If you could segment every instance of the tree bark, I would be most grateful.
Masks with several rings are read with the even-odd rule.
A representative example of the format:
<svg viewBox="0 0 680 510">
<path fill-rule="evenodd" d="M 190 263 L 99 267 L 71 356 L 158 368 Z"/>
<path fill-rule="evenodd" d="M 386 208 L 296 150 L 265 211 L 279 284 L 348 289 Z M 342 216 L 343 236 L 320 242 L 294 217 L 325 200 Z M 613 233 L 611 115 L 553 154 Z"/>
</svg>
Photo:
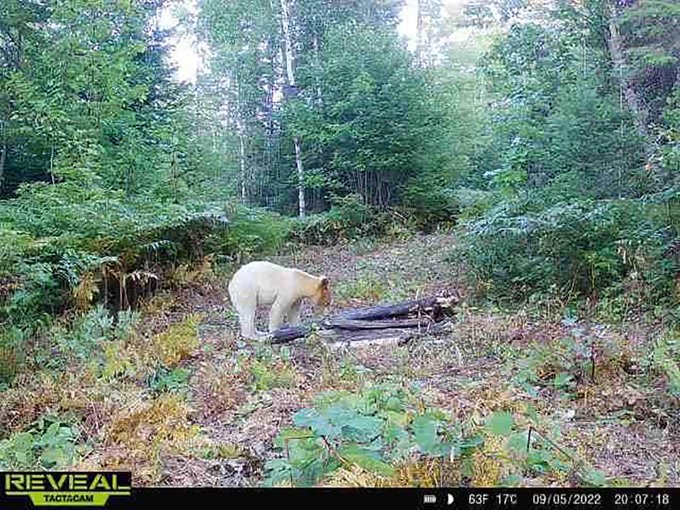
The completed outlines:
<svg viewBox="0 0 680 510">
<path fill-rule="evenodd" d="M 4 169 L 6 160 L 7 148 L 6 143 L 3 142 L 2 146 L 0 149 L 0 193 L 1 191 L 3 186 L 4 180 Z"/>
<path fill-rule="evenodd" d="M 429 297 L 424 299 L 407 301 L 393 305 L 384 305 L 367 308 L 346 311 L 334 317 L 311 321 L 308 325 L 298 326 L 285 326 L 271 333 L 271 343 L 283 343 L 307 336 L 316 327 L 320 327 L 320 333 L 329 338 L 349 341 L 384 338 L 388 335 L 391 339 L 396 336 L 407 338 L 414 334 L 436 330 L 440 327 L 441 321 L 450 314 L 452 309 L 460 300 L 456 297 Z"/>
<path fill-rule="evenodd" d="M 283 33 L 284 39 L 287 81 L 290 88 L 294 89 L 296 84 L 293 64 L 294 54 L 293 56 L 292 37 L 290 31 L 290 20 L 288 0 L 280 0 L 281 4 Z M 299 216 L 304 218 L 306 211 L 304 185 L 304 170 L 301 153 L 301 142 L 298 136 L 294 136 L 294 141 L 296 168 L 298 179 L 298 194 Z"/>
<path fill-rule="evenodd" d="M 54 145 L 51 145 L 50 156 L 50 177 L 52 184 L 55 184 L 54 169 Z"/>
<path fill-rule="evenodd" d="M 247 204 L 246 181 L 245 149 L 245 145 L 244 134 L 242 128 L 242 121 L 238 120 L 238 125 L 239 149 L 239 172 L 240 194 L 241 201 L 243 204 Z"/>
<path fill-rule="evenodd" d="M 325 339 L 332 342 L 365 343 L 389 343 L 404 344 L 412 338 L 441 331 L 448 326 L 448 322 L 444 321 L 437 323 L 431 323 L 421 327 L 392 327 L 377 329 L 359 329 L 361 330 L 339 328 L 321 329 L 318 334 Z M 311 331 L 311 327 L 286 327 L 273 332 L 271 341 L 275 344 L 286 343 L 307 336 Z"/>
<path fill-rule="evenodd" d="M 611 59 L 619 75 L 621 92 L 628 108 L 633 115 L 634 120 L 638 132 L 644 139 L 645 152 L 648 160 L 651 153 L 651 148 L 647 140 L 648 134 L 647 122 L 648 114 L 628 78 L 625 74 L 625 62 L 623 51 L 621 38 L 616 20 L 617 11 L 615 5 L 609 2 L 609 15 L 607 44 Z"/>
<path fill-rule="evenodd" d="M 301 144 L 298 137 L 294 137 L 294 142 L 296 165 L 298 180 L 298 195 L 299 217 L 304 218 L 306 214 L 305 189 L 304 186 L 304 172 L 301 153 Z"/>
<path fill-rule="evenodd" d="M 417 300 L 407 301 L 393 305 L 381 305 L 368 308 L 347 311 L 340 314 L 339 317 L 344 319 L 363 320 L 378 320 L 383 319 L 416 313 L 430 312 L 435 314 L 439 314 L 445 309 L 449 309 L 460 301 L 457 297 L 449 296 L 451 297 L 429 297 Z"/>
<path fill-rule="evenodd" d="M 416 61 L 421 68 L 432 67 L 433 63 L 433 36 L 432 32 L 433 26 L 433 19 L 437 17 L 437 10 L 441 9 L 440 0 L 417 0 L 416 37 Z"/>
<path fill-rule="evenodd" d="M 347 319 L 338 317 L 324 322 L 324 326 L 328 328 L 335 328 L 347 330 L 368 330 L 377 329 L 427 327 L 431 322 L 427 317 L 423 319 L 419 318 L 398 319 L 386 320 L 361 320 Z"/>
<path fill-rule="evenodd" d="M 319 78 L 319 73 L 321 66 L 319 50 L 319 39 L 318 35 L 315 30 L 312 41 L 315 61 L 317 72 L 315 79 L 316 87 L 316 102 L 319 107 L 322 105 L 322 96 L 320 83 Z"/>
<path fill-rule="evenodd" d="M 423 0 L 418 0 L 416 3 L 417 12 L 416 23 L 416 61 L 419 66 L 423 66 L 424 38 L 423 27 L 424 22 L 423 15 Z"/>
<path fill-rule="evenodd" d="M 243 101 L 241 87 L 238 76 L 237 75 L 235 80 L 236 88 L 236 113 L 235 118 L 237 131 L 237 135 L 239 140 L 239 191 L 241 203 L 246 204 L 247 200 L 246 175 L 246 142 L 245 138 L 246 134 L 246 130 L 243 109 Z"/>
<path fill-rule="evenodd" d="M 397 328 L 386 328 L 388 329 L 371 330 L 355 331 L 337 330 L 323 331 L 322 336 L 328 340 L 335 342 L 362 343 L 370 342 L 371 343 L 391 343 L 402 344 L 417 334 L 417 330 Z"/>
</svg>

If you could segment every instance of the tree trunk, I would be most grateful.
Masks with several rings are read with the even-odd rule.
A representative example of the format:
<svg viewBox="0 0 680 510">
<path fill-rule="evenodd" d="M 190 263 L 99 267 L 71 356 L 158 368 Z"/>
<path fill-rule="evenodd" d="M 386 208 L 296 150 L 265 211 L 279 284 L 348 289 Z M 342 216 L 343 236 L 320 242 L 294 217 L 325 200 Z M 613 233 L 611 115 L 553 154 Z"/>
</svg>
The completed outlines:
<svg viewBox="0 0 680 510">
<path fill-rule="evenodd" d="M 416 37 L 416 61 L 421 68 L 432 67 L 433 63 L 433 57 L 432 53 L 433 49 L 433 21 L 438 15 L 438 11 L 442 10 L 440 0 L 417 0 Z"/>
<path fill-rule="evenodd" d="M 449 324 L 448 320 L 437 323 L 432 323 L 419 327 L 394 327 L 367 329 L 328 328 L 319 330 L 319 335 L 325 339 L 332 342 L 369 343 L 395 343 L 400 345 L 417 336 L 435 333 L 443 330 Z M 308 327 L 289 327 L 279 329 L 272 333 L 272 343 L 276 344 L 289 342 L 307 336 L 312 330 Z"/>
<path fill-rule="evenodd" d="M 247 204 L 247 200 L 246 173 L 247 169 L 246 164 L 246 126 L 243 111 L 243 102 L 241 86 L 238 75 L 236 75 L 234 81 L 236 89 L 236 102 L 235 117 L 236 129 L 239 142 L 239 192 L 241 203 Z"/>
<path fill-rule="evenodd" d="M 426 317 L 425 319 L 415 318 L 402 319 L 380 320 L 366 320 L 348 319 L 337 317 L 323 323 L 326 327 L 357 331 L 360 330 L 385 329 L 392 328 L 402 328 L 425 327 L 432 322 Z"/>
<path fill-rule="evenodd" d="M 239 139 L 239 175 L 240 193 L 241 203 L 247 204 L 246 181 L 245 147 L 245 137 L 241 118 L 237 122 L 238 137 Z"/>
<path fill-rule="evenodd" d="M 437 323 L 432 329 L 424 328 L 420 330 L 413 328 L 392 328 L 356 331 L 354 330 L 336 330 L 322 331 L 321 336 L 330 341 L 335 342 L 346 342 L 351 345 L 380 344 L 385 344 L 402 345 L 416 336 L 434 332 L 442 328 L 443 325 Z"/>
<path fill-rule="evenodd" d="M 393 305 L 381 305 L 368 308 L 347 311 L 340 314 L 338 318 L 356 320 L 379 320 L 417 313 L 432 313 L 439 314 L 445 309 L 450 308 L 459 302 L 458 297 L 429 297 L 418 300 L 407 301 Z"/>
<path fill-rule="evenodd" d="M 277 73 L 277 55 L 278 53 L 273 35 L 269 37 L 268 48 L 269 57 L 271 64 L 271 77 L 267 85 L 267 90 L 265 106 L 265 138 L 266 142 L 265 153 L 266 168 L 268 175 L 267 179 L 272 179 L 275 174 L 275 170 L 274 163 L 275 159 L 273 154 L 274 146 L 273 140 L 274 136 L 274 91 L 276 86 L 278 74 Z M 266 192 L 266 203 L 269 204 L 274 197 L 270 186 L 265 186 Z"/>
<path fill-rule="evenodd" d="M 52 184 L 55 184 L 55 179 L 53 170 L 54 168 L 54 145 L 51 146 L 50 157 L 50 177 Z"/>
<path fill-rule="evenodd" d="M 6 159 L 7 149 L 6 143 L 4 141 L 0 150 L 0 193 L 1 191 L 3 186 L 4 180 L 4 171 Z"/>
<path fill-rule="evenodd" d="M 416 25 L 416 61 L 419 66 L 423 66 L 424 35 L 423 18 L 423 0 L 417 0 L 416 5 L 417 10 Z"/>
<path fill-rule="evenodd" d="M 625 75 L 625 61 L 623 53 L 621 38 L 616 20 L 616 8 L 610 1 L 609 8 L 609 33 L 607 39 L 607 43 L 611 59 L 619 76 L 621 92 L 628 108 L 633 115 L 634 120 L 638 132 L 644 139 L 645 152 L 648 160 L 651 154 L 651 148 L 647 140 L 648 134 L 647 122 L 648 114 L 633 87 Z"/>
<path fill-rule="evenodd" d="M 281 0 L 282 22 L 284 41 L 287 78 L 288 85 L 291 89 L 295 89 L 295 78 L 293 66 L 293 55 L 292 38 L 290 32 L 290 18 L 288 8 L 288 0 Z M 304 217 L 306 212 L 304 186 L 304 171 L 301 153 L 301 143 L 299 137 L 295 136 L 294 141 L 296 166 L 298 178 L 298 188 L 299 216 Z"/>
<path fill-rule="evenodd" d="M 320 65 L 319 44 L 319 40 L 318 35 L 315 30 L 312 40 L 315 60 L 317 70 L 317 74 L 315 78 L 316 86 L 316 102 L 319 107 L 322 105 L 322 99 L 321 88 L 319 78 Z"/>
<path fill-rule="evenodd" d="M 297 172 L 298 176 L 298 192 L 299 214 L 301 218 L 305 217 L 306 211 L 305 195 L 304 182 L 304 171 L 301 156 L 301 146 L 299 138 L 295 136 L 294 140 L 296 163 Z"/>
</svg>

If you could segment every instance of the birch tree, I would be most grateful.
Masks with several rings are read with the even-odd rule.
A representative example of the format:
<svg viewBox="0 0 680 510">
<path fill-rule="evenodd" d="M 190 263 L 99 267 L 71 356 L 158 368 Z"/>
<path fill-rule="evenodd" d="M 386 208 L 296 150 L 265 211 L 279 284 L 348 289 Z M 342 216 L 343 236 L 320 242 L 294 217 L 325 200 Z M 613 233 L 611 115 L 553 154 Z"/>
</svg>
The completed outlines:
<svg viewBox="0 0 680 510">
<path fill-rule="evenodd" d="M 296 89 L 296 85 L 294 67 L 294 59 L 293 38 L 291 32 L 291 26 L 290 5 L 287 0 L 280 0 L 281 4 L 281 20 L 284 43 L 284 48 L 286 68 L 286 74 L 288 89 L 293 93 Z M 304 179 L 305 177 L 302 159 L 301 142 L 299 136 L 294 136 L 294 141 L 295 159 L 298 181 L 298 212 L 300 217 L 304 217 L 306 212 Z"/>
</svg>

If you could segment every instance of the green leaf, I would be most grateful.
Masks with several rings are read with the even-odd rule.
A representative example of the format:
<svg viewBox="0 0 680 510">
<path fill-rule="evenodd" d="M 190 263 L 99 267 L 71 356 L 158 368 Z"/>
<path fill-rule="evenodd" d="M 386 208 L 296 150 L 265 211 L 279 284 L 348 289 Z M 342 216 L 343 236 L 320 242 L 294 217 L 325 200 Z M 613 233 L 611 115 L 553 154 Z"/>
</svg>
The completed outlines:
<svg viewBox="0 0 680 510">
<path fill-rule="evenodd" d="M 448 454 L 451 446 L 443 442 L 438 432 L 441 425 L 441 421 L 429 415 L 417 416 L 413 421 L 412 426 L 414 435 L 414 439 L 419 448 L 425 453 L 432 455 L 439 456 Z"/>
<path fill-rule="evenodd" d="M 432 450 L 438 442 L 437 430 L 438 428 L 438 423 L 426 416 L 418 416 L 413 421 L 412 426 L 416 443 L 424 452 L 428 452 Z"/>
<path fill-rule="evenodd" d="M 44 438 L 56 437 L 59 433 L 60 429 L 60 423 L 58 422 L 54 422 L 52 423 L 51 423 L 44 435 Z"/>
<path fill-rule="evenodd" d="M 554 455 L 550 451 L 533 449 L 530 451 L 526 461 L 529 468 L 541 473 L 549 470 L 550 466 L 554 459 Z"/>
<path fill-rule="evenodd" d="M 397 412 L 402 411 L 403 409 L 403 405 L 402 401 L 398 398 L 394 396 L 391 396 L 387 401 L 385 405 L 385 408 L 390 411 Z"/>
<path fill-rule="evenodd" d="M 464 450 L 475 448 L 483 444 L 484 440 L 482 436 L 473 436 L 461 440 L 456 443 L 456 445 L 459 449 Z"/>
<path fill-rule="evenodd" d="M 18 449 L 31 450 L 35 441 L 34 435 L 30 432 L 23 432 L 16 434 L 13 439 L 15 445 Z"/>
<path fill-rule="evenodd" d="M 335 425 L 343 425 L 348 421 L 360 415 L 356 408 L 349 407 L 344 403 L 338 403 L 320 411 L 320 414 L 329 420 L 329 422 Z"/>
<path fill-rule="evenodd" d="M 510 435 L 507 442 L 507 447 L 512 451 L 523 454 L 527 452 L 528 433 L 523 431 L 524 432 L 518 432 Z"/>
<path fill-rule="evenodd" d="M 323 462 L 328 456 L 326 448 L 323 442 L 319 439 L 309 438 L 311 439 L 303 439 L 289 442 L 287 452 L 287 456 L 291 464 L 297 466 L 306 466 L 316 461 L 320 460 Z"/>
<path fill-rule="evenodd" d="M 68 463 L 69 457 L 65 450 L 61 448 L 52 447 L 54 448 L 46 448 L 40 457 L 41 462 L 47 467 L 57 467 L 66 466 Z"/>
<path fill-rule="evenodd" d="M 293 415 L 293 421 L 296 426 L 301 427 L 308 427 L 318 436 L 322 436 L 330 438 L 336 438 L 339 434 L 339 429 L 333 426 L 326 417 L 320 415 L 319 411 L 315 409 L 302 409 Z"/>
<path fill-rule="evenodd" d="M 359 415 L 349 420 L 346 424 L 342 426 L 343 437 L 352 441 L 363 442 L 369 442 L 378 436 L 381 432 L 385 421 L 376 417 L 361 416 Z"/>
<path fill-rule="evenodd" d="M 572 386 L 573 378 L 572 374 L 566 372 L 562 372 L 554 376 L 553 384 L 556 389 L 565 389 Z"/>
<path fill-rule="evenodd" d="M 532 404 L 526 404 L 525 414 L 529 419 L 535 423 L 538 423 L 539 419 L 538 414 L 535 408 Z"/>
<path fill-rule="evenodd" d="M 590 484 L 595 486 L 602 487 L 606 485 L 606 477 L 605 473 L 600 470 L 592 468 L 588 468 L 583 474 L 584 481 Z"/>
<path fill-rule="evenodd" d="M 307 429 L 285 428 L 280 433 L 280 437 L 285 440 L 296 439 L 300 439 L 314 437 L 311 431 Z"/>
<path fill-rule="evenodd" d="M 265 470 L 267 474 L 264 485 L 270 487 L 282 483 L 288 483 L 290 480 L 292 469 L 286 459 L 273 459 L 265 462 Z"/>
<path fill-rule="evenodd" d="M 407 427 L 410 417 L 408 413 L 403 412 L 387 411 L 385 414 L 388 423 L 396 426 L 403 427 Z"/>
<path fill-rule="evenodd" d="M 487 420 L 486 427 L 492 434 L 499 436 L 505 436 L 511 434 L 514 423 L 513 416 L 507 412 L 496 412 Z"/>
<path fill-rule="evenodd" d="M 24 466 L 28 467 L 29 463 L 33 463 L 31 462 L 33 461 L 29 462 L 29 456 L 32 457 L 31 452 L 27 450 L 17 450 L 15 454 L 15 456 L 18 462 Z"/>
<path fill-rule="evenodd" d="M 522 481 L 522 477 L 519 475 L 513 474 L 503 478 L 500 482 L 500 486 L 505 487 L 515 487 L 519 485 Z"/>
<path fill-rule="evenodd" d="M 356 464 L 361 467 L 369 471 L 385 476 L 393 476 L 395 472 L 393 467 L 383 461 L 375 451 L 364 448 L 356 444 L 349 444 L 339 449 L 338 454 L 345 459 Z"/>
<path fill-rule="evenodd" d="M 313 433 L 310 429 L 304 428 L 285 428 L 280 431 L 275 440 L 275 446 L 280 447 L 280 448 L 284 447 L 286 441 L 294 440 L 307 439 L 314 437 Z"/>
</svg>

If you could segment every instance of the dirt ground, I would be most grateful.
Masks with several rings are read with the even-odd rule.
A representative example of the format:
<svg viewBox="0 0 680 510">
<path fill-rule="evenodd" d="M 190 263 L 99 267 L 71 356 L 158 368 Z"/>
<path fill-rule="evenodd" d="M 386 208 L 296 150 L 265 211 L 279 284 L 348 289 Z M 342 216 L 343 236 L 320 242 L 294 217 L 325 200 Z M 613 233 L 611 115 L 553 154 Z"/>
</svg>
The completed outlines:
<svg viewBox="0 0 680 510">
<path fill-rule="evenodd" d="M 243 352 L 254 353 L 259 347 L 236 339 L 236 321 L 222 286 L 216 285 L 209 293 L 186 295 L 184 312 L 201 313 L 200 353 L 188 363 L 192 372 L 190 400 L 196 410 L 195 421 L 216 444 L 232 445 L 237 454 L 231 459 L 181 461 L 167 459 L 161 484 L 178 485 L 201 483 L 222 486 L 248 486 L 260 483 L 264 462 L 277 454 L 272 449 L 272 441 L 281 427 L 289 425 L 292 413 L 309 404 L 317 392 L 344 386 L 328 375 L 329 367 L 350 363 L 364 374 L 356 384 L 397 376 L 418 382 L 429 403 L 462 422 L 482 423 L 485 416 L 497 409 L 518 409 L 530 403 L 541 416 L 546 437 L 557 430 L 559 445 L 575 451 L 613 481 L 626 484 L 680 485 L 680 427 L 677 400 L 669 402 L 660 396 L 660 389 L 646 384 L 633 372 L 616 366 L 578 389 L 576 398 L 567 398 L 548 387 L 537 386 L 532 394 L 509 382 L 508 357 L 540 345 L 548 346 L 570 335 L 574 326 L 559 320 L 538 318 L 525 311 L 508 312 L 462 306 L 450 331 L 435 338 L 420 339 L 403 346 L 376 346 L 333 352 L 307 345 L 303 340 L 273 350 L 286 349 L 294 372 L 290 384 L 256 391 L 229 375 L 230 361 Z M 312 248 L 269 260 L 331 277 L 334 290 L 334 310 L 395 301 L 461 289 L 455 267 L 446 260 L 454 242 L 451 234 L 439 233 L 388 243 L 364 243 Z M 616 352 L 620 345 L 635 362 L 636 348 L 652 340 L 638 328 L 594 326 L 591 333 Z M 532 481 L 537 484 L 551 484 L 549 477 Z M 311 307 L 306 306 L 302 317 L 311 317 Z M 262 327 L 267 316 L 260 314 Z"/>
</svg>

